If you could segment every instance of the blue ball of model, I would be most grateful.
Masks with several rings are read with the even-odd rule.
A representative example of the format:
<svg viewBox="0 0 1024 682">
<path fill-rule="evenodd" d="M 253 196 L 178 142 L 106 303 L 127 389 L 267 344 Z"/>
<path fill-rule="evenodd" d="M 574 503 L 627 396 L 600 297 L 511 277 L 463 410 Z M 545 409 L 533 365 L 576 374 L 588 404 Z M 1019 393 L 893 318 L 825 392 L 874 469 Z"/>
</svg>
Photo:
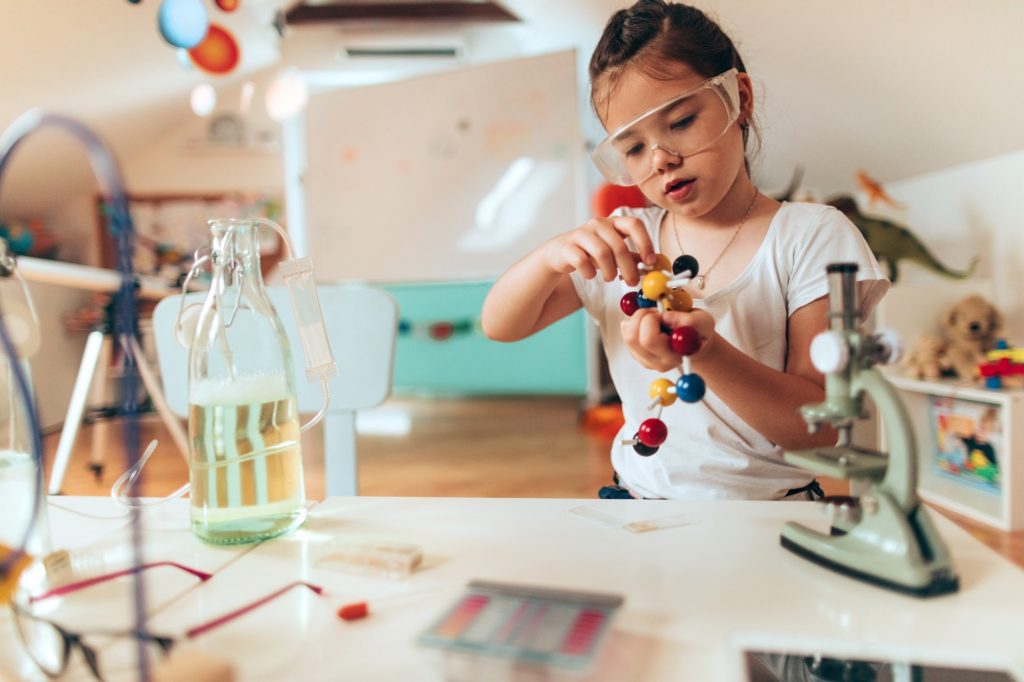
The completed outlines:
<svg viewBox="0 0 1024 682">
<path fill-rule="evenodd" d="M 676 394 L 679 399 L 688 403 L 694 403 L 700 401 L 704 396 L 706 389 L 704 380 L 697 374 L 691 373 L 680 376 L 676 383 Z"/>
</svg>

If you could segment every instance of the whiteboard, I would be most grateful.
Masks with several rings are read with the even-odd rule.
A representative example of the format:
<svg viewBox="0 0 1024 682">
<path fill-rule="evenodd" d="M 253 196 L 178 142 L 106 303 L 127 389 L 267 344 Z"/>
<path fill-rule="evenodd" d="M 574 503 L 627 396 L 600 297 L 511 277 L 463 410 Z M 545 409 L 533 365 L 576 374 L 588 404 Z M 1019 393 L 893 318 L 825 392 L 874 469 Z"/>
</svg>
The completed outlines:
<svg viewBox="0 0 1024 682">
<path fill-rule="evenodd" d="M 357 279 L 373 282 L 453 281 L 495 277 L 544 240 L 581 223 L 578 178 L 583 149 L 578 112 L 575 52 L 568 51 L 469 67 L 381 85 L 334 91 L 311 96 L 305 116 L 305 168 L 299 189 L 304 206 L 305 225 L 300 227 L 321 282 Z"/>
</svg>

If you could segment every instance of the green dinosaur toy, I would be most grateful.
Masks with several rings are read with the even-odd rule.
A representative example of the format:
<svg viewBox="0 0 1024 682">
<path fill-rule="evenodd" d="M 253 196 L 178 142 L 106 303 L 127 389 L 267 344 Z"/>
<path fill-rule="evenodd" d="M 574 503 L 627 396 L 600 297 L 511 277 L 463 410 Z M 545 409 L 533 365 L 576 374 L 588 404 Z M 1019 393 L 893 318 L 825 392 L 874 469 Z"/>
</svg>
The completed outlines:
<svg viewBox="0 0 1024 682">
<path fill-rule="evenodd" d="M 888 268 L 890 281 L 895 284 L 898 276 L 898 260 L 909 260 L 917 263 L 938 274 L 957 279 L 964 279 L 973 274 L 979 260 L 976 256 L 965 270 L 954 270 L 944 265 L 906 228 L 893 222 L 861 213 L 854 199 L 846 194 L 829 199 L 826 203 L 842 211 L 859 230 L 877 259 L 885 262 Z"/>
</svg>

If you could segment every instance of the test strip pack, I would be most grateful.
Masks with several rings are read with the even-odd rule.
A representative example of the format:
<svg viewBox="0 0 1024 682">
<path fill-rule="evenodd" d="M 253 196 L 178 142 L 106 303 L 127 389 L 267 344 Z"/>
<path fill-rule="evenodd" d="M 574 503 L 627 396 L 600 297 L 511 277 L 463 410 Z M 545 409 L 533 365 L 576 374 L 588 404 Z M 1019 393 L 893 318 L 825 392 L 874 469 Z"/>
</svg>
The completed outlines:
<svg viewBox="0 0 1024 682">
<path fill-rule="evenodd" d="M 620 595 L 551 589 L 483 581 L 473 581 L 467 585 L 465 592 L 443 616 L 420 636 L 419 644 L 448 651 L 507 659 L 572 670 L 585 670 L 592 664 L 609 629 L 611 618 L 624 601 Z"/>
</svg>

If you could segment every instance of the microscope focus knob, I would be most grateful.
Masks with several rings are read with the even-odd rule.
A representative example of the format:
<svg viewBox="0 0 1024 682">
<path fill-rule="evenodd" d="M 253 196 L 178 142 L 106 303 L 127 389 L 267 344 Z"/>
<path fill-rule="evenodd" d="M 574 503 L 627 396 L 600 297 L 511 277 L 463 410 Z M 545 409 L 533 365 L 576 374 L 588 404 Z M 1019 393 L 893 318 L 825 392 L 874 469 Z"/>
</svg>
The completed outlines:
<svg viewBox="0 0 1024 682">
<path fill-rule="evenodd" d="M 816 336 L 812 342 L 810 349 L 811 360 L 815 368 L 824 374 L 831 374 L 845 369 L 849 361 L 849 348 L 845 338 L 839 331 L 825 331 Z"/>
<path fill-rule="evenodd" d="M 880 352 L 880 362 L 884 364 L 890 365 L 898 363 L 902 359 L 904 352 L 904 347 L 901 335 L 895 331 L 886 329 L 878 331 L 874 336 L 875 343 L 878 345 Z"/>
</svg>

